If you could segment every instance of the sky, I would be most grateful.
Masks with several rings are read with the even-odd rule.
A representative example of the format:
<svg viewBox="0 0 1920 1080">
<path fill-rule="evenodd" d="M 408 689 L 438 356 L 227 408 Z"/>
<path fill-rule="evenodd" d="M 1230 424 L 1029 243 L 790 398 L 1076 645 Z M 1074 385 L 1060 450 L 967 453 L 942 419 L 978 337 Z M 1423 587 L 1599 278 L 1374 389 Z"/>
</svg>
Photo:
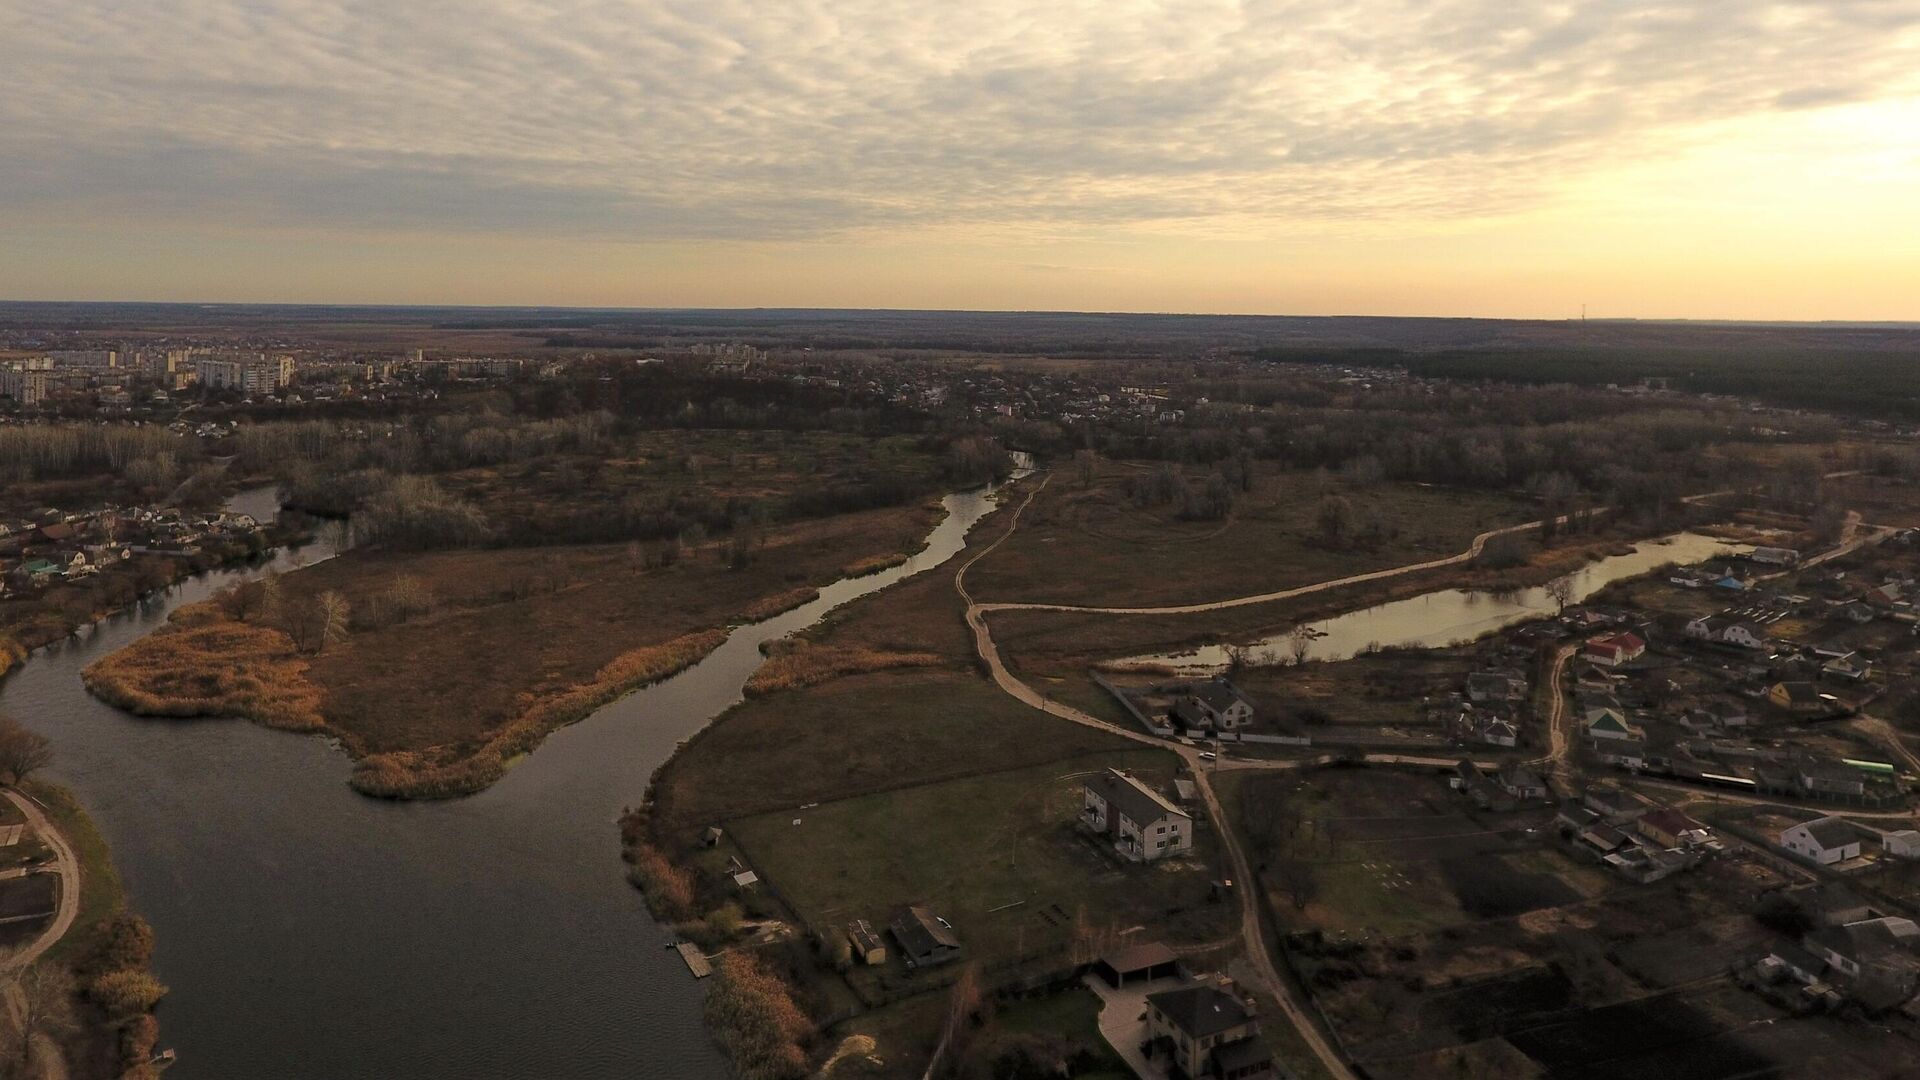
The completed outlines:
<svg viewBox="0 0 1920 1080">
<path fill-rule="evenodd" d="M 1920 319 L 1920 0 L 1603 0 L 1029 0 L 0 0 L 0 298 L 635 306 L 814 306 L 1546 317 Z"/>
</svg>

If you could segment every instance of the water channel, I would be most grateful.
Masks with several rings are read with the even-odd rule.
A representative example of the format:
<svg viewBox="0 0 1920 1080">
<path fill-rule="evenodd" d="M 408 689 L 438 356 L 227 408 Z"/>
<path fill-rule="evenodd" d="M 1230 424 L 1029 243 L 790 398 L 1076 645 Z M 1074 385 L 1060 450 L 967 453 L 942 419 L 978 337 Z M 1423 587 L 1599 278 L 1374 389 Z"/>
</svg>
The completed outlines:
<svg viewBox="0 0 1920 1080">
<path fill-rule="evenodd" d="M 708 658 L 674 678 L 626 697 L 554 735 L 490 789 L 447 802 L 387 803 L 355 795 L 345 784 L 350 763 L 320 739 L 270 731 L 242 721 L 141 720 L 90 698 L 80 684 L 84 666 L 160 626 L 170 611 L 250 576 L 331 555 L 323 542 L 250 568 L 205 574 L 39 653 L 0 686 L 0 704 L 55 741 L 54 779 L 73 788 L 106 837 L 133 904 L 156 927 L 158 976 L 173 989 L 161 1008 L 162 1044 L 180 1051 L 169 1080 L 300 1078 L 708 1078 L 728 1073 L 700 1023 L 698 988 L 622 874 L 615 821 L 679 744 L 737 701 L 765 642 L 807 627 L 836 606 L 946 561 L 995 503 L 985 490 L 951 495 L 925 549 L 902 567 L 825 587 L 819 599 L 771 620 L 738 629 Z M 231 508 L 270 518 L 272 492 L 251 492 Z"/>
<path fill-rule="evenodd" d="M 1514 624 L 1556 614 L 1560 606 L 1546 586 L 1506 591 L 1446 589 L 1350 612 L 1311 624 L 1316 632 L 1306 659 L 1328 661 L 1348 659 L 1376 647 L 1438 648 L 1474 640 Z M 1593 561 L 1571 575 L 1571 602 L 1581 602 L 1612 583 L 1647 574 L 1668 564 L 1689 565 L 1751 549 L 1692 532 L 1636 543 L 1631 552 Z M 1209 674 L 1224 669 L 1232 659 L 1229 646 L 1221 644 L 1174 652 L 1129 657 L 1116 664 L 1174 668 L 1181 674 Z M 1248 663 L 1269 665 L 1292 660 L 1290 636 L 1281 634 L 1240 646 Z"/>
</svg>

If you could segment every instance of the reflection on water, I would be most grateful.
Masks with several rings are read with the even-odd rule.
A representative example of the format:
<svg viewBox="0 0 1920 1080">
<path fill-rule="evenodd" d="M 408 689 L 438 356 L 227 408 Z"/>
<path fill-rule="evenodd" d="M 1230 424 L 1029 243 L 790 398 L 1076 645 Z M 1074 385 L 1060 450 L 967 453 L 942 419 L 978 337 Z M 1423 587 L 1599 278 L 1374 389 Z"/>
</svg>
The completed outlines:
<svg viewBox="0 0 1920 1080">
<path fill-rule="evenodd" d="M 1520 622 L 1556 614 L 1560 607 L 1547 586 L 1496 590 L 1444 590 L 1351 612 L 1312 624 L 1318 635 L 1307 651 L 1308 660 L 1345 660 L 1376 647 L 1440 647 L 1470 641 Z M 1570 574 L 1572 603 L 1581 601 L 1614 582 L 1643 575 L 1669 564 L 1690 564 L 1749 550 L 1743 546 L 1690 532 L 1640 543 L 1628 554 L 1606 557 Z M 1173 667 L 1184 673 L 1211 673 L 1225 668 L 1231 660 L 1229 646 L 1213 645 L 1187 651 L 1132 657 L 1118 663 Z M 1252 643 L 1241 650 L 1247 663 L 1274 664 L 1291 661 L 1293 654 L 1288 635 L 1282 634 Z"/>
<path fill-rule="evenodd" d="M 181 1051 L 169 1080 L 322 1077 L 482 1078 L 487 1077 L 702 1078 L 726 1073 L 700 1023 L 698 989 L 622 874 L 614 823 L 679 743 L 737 701 L 766 641 L 807 627 L 834 607 L 947 560 L 993 503 L 990 492 L 952 494 L 925 550 L 901 567 L 823 588 L 820 599 L 761 624 L 739 628 L 714 654 L 676 677 L 610 704 L 582 723 L 556 733 L 491 788 L 467 799 L 433 803 L 380 802 L 355 795 L 344 785 L 349 762 L 322 742 L 233 721 L 141 720 L 95 701 L 80 687 L 81 668 L 159 626 L 170 611 L 239 580 L 332 555 L 324 540 L 255 567 L 199 577 L 40 654 L 0 686 L 0 704 L 55 740 L 54 779 L 73 787 L 106 836 L 134 905 L 157 928 L 157 973 L 173 990 L 162 1006 L 163 1043 Z M 269 518 L 271 496 L 253 492 L 233 508 Z"/>
</svg>

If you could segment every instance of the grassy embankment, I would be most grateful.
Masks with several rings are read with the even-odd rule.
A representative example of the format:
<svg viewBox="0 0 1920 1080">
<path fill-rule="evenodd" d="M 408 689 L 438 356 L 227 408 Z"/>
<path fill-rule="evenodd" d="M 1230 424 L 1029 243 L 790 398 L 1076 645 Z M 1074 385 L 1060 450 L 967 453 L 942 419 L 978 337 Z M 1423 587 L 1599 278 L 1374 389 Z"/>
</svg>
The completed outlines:
<svg viewBox="0 0 1920 1080">
<path fill-rule="evenodd" d="M 1147 470 L 1108 463 L 1090 485 L 1071 475 L 1057 475 L 1029 506 L 1015 535 L 968 573 L 969 589 L 983 602 L 1033 602 L 1109 606 L 1148 606 L 1208 602 L 1280 589 L 1452 555 L 1464 549 L 1482 531 L 1535 519 L 1539 509 L 1528 503 L 1502 495 L 1391 483 L 1358 485 L 1304 472 L 1257 471 L 1251 491 L 1240 492 L 1226 521 L 1181 521 L 1171 506 L 1143 505 L 1130 497 L 1129 486 L 1140 484 Z M 1319 518 L 1326 500 L 1337 500 L 1346 510 L 1340 530 L 1331 533 Z"/>
<path fill-rule="evenodd" d="M 143 1080 L 159 1075 L 148 1065 L 159 1033 L 153 1011 L 167 990 L 151 973 L 152 931 L 130 910 L 106 842 L 69 790 L 43 781 L 28 783 L 24 791 L 39 803 L 73 850 L 80 869 L 79 910 L 72 928 L 40 961 L 70 972 L 74 983 L 77 1026 L 60 1042 L 72 1076 L 107 1075 Z"/>
<path fill-rule="evenodd" d="M 1098 708 L 1105 694 L 1086 679 L 1087 670 L 1103 662 L 1137 655 L 1174 651 L 1212 644 L 1251 641 L 1352 611 L 1449 588 L 1496 590 L 1535 587 L 1607 556 L 1624 552 L 1642 533 L 1623 525 L 1594 534 L 1563 536 L 1544 548 L 1534 536 L 1523 537 L 1517 549 L 1525 561 L 1509 567 L 1467 563 L 1411 572 L 1274 601 L 1183 615 L 1109 615 L 1077 612 L 1007 611 L 990 615 L 995 639 L 1007 664 L 1031 682 L 1061 681 L 1060 687 L 1046 687 L 1050 694 L 1081 707 Z M 1331 578 L 1349 576 L 1336 571 Z"/>
<path fill-rule="evenodd" d="M 1129 767 L 1163 784 L 1172 777 L 1173 757 L 1026 708 L 978 676 L 949 564 L 848 605 L 796 639 L 778 644 L 747 700 L 691 740 L 657 775 L 645 803 L 622 823 L 627 855 L 655 910 L 697 940 L 718 947 L 739 935 L 714 933 L 714 925 L 770 919 L 798 927 L 798 938 L 757 950 L 811 1017 L 844 1017 L 807 1048 L 812 1062 L 840 1052 L 831 1076 L 918 1077 L 939 1037 L 948 986 L 964 965 L 909 972 L 897 959 L 882 967 L 857 967 L 836 956 L 844 923 L 858 916 L 883 925 L 901 903 L 928 903 L 954 923 L 971 960 L 983 964 L 988 988 L 1027 972 L 1070 963 L 1071 949 L 1113 929 L 1143 925 L 1179 944 L 1230 936 L 1231 906 L 1206 903 L 1206 882 L 1218 872 L 1210 846 L 1178 868 L 1124 868 L 1075 830 L 1081 778 L 1108 766 Z M 1080 1021 L 1066 1035 L 1076 1067 L 1096 1077 L 1114 1065 L 1091 1023 L 1091 1000 L 1076 990 L 1031 1003 L 1008 1004 L 980 1031 L 978 1054 L 998 1053 L 1029 1031 L 1020 1018 L 1030 1011 L 1075 1010 Z M 756 868 L 768 885 L 746 893 L 734 888 L 725 871 L 735 857 Z M 728 1016 L 709 1018 L 730 1052 L 739 1043 Z M 718 848 L 701 848 L 699 836 L 716 823 L 727 833 Z M 972 543 L 992 542 L 1005 514 L 981 525 Z"/>
<path fill-rule="evenodd" d="M 87 685 L 102 698 L 148 716 L 231 715 L 295 731 L 324 731 L 337 737 L 358 764 L 351 783 L 360 791 L 382 797 L 452 797 L 485 788 L 550 732 L 626 693 L 685 669 L 720 645 L 728 622 L 762 618 L 805 602 L 849 560 L 915 547 L 936 512 L 925 506 L 866 512 L 797 524 L 770 534 L 744 569 L 699 550 L 669 566 L 650 565 L 616 545 L 415 553 L 358 551 L 282 576 L 283 606 L 297 609 L 299 599 L 330 589 L 346 596 L 357 620 L 346 638 L 309 653 L 265 613 L 248 613 L 244 622 L 219 602 L 181 610 L 168 627 L 89 667 Z M 405 617 L 373 617 L 403 581 L 420 611 Z"/>
</svg>

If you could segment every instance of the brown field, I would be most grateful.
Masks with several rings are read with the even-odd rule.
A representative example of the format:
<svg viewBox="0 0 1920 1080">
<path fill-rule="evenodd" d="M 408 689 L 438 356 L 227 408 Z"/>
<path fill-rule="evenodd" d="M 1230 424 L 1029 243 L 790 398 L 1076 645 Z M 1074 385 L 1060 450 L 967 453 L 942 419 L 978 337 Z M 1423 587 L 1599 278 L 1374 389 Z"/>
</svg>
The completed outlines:
<svg viewBox="0 0 1920 1080">
<path fill-rule="evenodd" d="M 749 567 L 729 569 L 718 548 L 690 553 L 672 567 L 649 567 L 619 545 L 433 552 L 356 551 L 285 575 L 281 582 L 290 604 L 328 589 L 344 593 L 359 616 L 347 639 L 310 656 L 297 656 L 285 633 L 229 623 L 217 633 L 239 634 L 260 646 L 232 657 L 213 652 L 220 640 L 159 634 L 97 664 L 96 682 L 108 696 L 159 714 L 215 713 L 263 718 L 280 700 L 255 686 L 300 686 L 302 695 L 318 689 L 318 716 L 360 762 L 354 784 L 372 795 L 437 797 L 471 792 L 497 779 L 506 759 L 532 748 L 546 733 L 629 690 L 682 669 L 719 644 L 721 627 L 748 612 L 782 610 L 802 601 L 850 561 L 918 547 L 935 512 L 915 507 L 871 511 L 796 524 L 770 533 Z M 430 598 L 429 610 L 404 619 L 372 618 L 402 578 Z"/>
<path fill-rule="evenodd" d="M 1538 508 L 1506 496 L 1402 484 L 1350 485 L 1308 473 L 1260 471 L 1251 492 L 1242 493 L 1226 521 L 1180 521 L 1171 507 L 1140 507 L 1129 498 L 1125 486 L 1148 474 L 1145 469 L 1109 464 L 1089 486 L 1073 476 L 1058 474 L 1028 509 L 1015 536 L 969 574 L 970 589 L 983 601 L 1051 602 L 1116 606 L 1197 603 L 1280 589 L 1456 554 L 1486 529 L 1533 520 Z M 1334 494 L 1348 501 L 1355 519 L 1377 521 L 1381 535 L 1370 543 L 1323 539 L 1316 521 L 1321 498 Z M 1203 482 L 1205 473 L 1189 472 L 1189 482 Z"/>
<path fill-rule="evenodd" d="M 273 627 L 233 622 L 209 602 L 176 610 L 169 624 L 132 645 L 90 665 L 84 675 L 90 693 L 141 716 L 233 716 L 288 730 L 311 731 L 326 726 L 321 711 L 323 691 L 308 678 L 309 665 L 286 633 Z"/>
<path fill-rule="evenodd" d="M 1527 540 L 1527 564 L 1504 569 L 1462 564 L 1419 571 L 1270 602 L 1181 615 L 1110 615 L 1064 611 L 1001 611 L 990 616 L 996 642 L 1009 665 L 1028 676 L 1072 678 L 1099 661 L 1223 642 L 1242 642 L 1284 631 L 1294 625 L 1447 588 L 1499 589 L 1538 585 L 1593 560 L 1624 550 L 1634 533 L 1623 529 L 1565 539 L 1543 550 L 1535 540 Z"/>
<path fill-rule="evenodd" d="M 1125 740 L 1050 717 L 1021 705 L 978 676 L 947 671 L 911 670 L 852 676 L 802 690 L 748 700 L 691 740 L 663 769 L 656 783 L 653 822 L 664 848 L 682 847 L 700 827 L 719 821 L 820 801 L 847 798 L 914 784 L 1019 768 L 1083 753 L 1132 746 Z"/>
<path fill-rule="evenodd" d="M 946 661 L 939 655 L 921 652 L 891 652 L 853 647 L 816 645 L 803 641 L 794 641 L 771 655 L 748 681 L 744 690 L 750 697 L 816 685 L 849 675 L 901 668 L 938 666 Z"/>
</svg>

